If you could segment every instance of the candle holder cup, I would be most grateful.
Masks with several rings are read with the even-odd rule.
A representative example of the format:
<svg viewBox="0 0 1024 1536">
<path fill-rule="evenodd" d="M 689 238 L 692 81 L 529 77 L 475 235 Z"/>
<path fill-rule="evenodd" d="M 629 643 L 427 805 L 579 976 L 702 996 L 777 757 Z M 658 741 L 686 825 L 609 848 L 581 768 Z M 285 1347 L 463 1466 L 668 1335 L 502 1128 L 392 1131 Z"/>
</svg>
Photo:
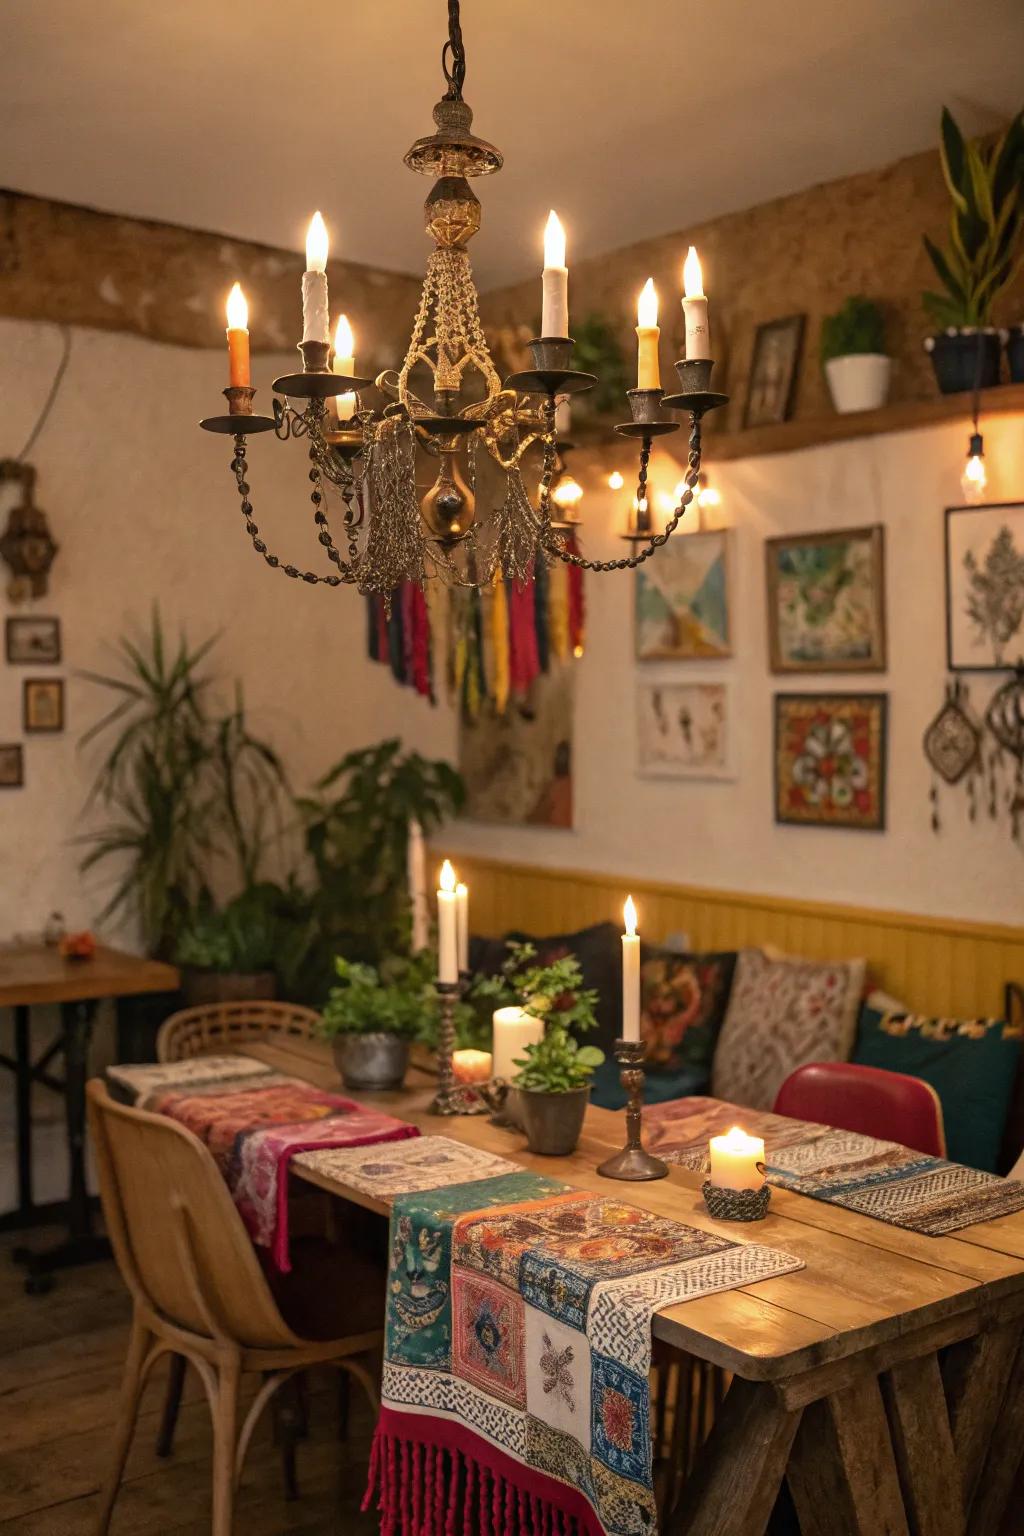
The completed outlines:
<svg viewBox="0 0 1024 1536">
<path fill-rule="evenodd" d="M 462 992 L 462 983 L 435 983 L 440 1007 L 440 1017 L 437 1054 L 438 1087 L 430 1107 L 432 1113 L 447 1116 L 489 1113 L 490 1106 L 483 1093 L 474 1085 L 455 1081 L 453 1069 L 453 1056 L 455 1044 L 455 1009 Z"/>
<path fill-rule="evenodd" d="M 374 382 L 369 377 L 353 376 L 334 373 L 327 365 L 330 353 L 330 342 L 304 341 L 297 345 L 303 359 L 303 369 L 301 373 L 286 374 L 274 380 L 272 387 L 276 393 L 296 398 L 327 398 L 349 393 L 357 393 Z"/>
<path fill-rule="evenodd" d="M 655 437 L 668 434 L 679 430 L 679 423 L 665 418 L 661 415 L 663 392 L 660 388 L 628 389 L 627 396 L 632 418 L 630 422 L 617 424 L 614 429 L 619 435 L 649 441 Z"/>
<path fill-rule="evenodd" d="M 564 337 L 534 338 L 528 343 L 534 363 L 533 369 L 514 373 L 505 380 L 505 387 L 526 394 L 569 395 L 589 390 L 598 382 L 597 376 L 572 368 L 573 339 Z"/>
<path fill-rule="evenodd" d="M 605 1177 L 628 1181 L 645 1181 L 665 1177 L 669 1171 L 666 1163 L 646 1151 L 642 1144 L 642 1126 L 641 1117 L 644 1093 L 645 1073 L 643 1067 L 645 1044 L 641 1041 L 629 1041 L 620 1038 L 616 1040 L 615 1055 L 621 1069 L 621 1082 L 628 1095 L 626 1110 L 626 1144 L 623 1149 L 597 1167 L 598 1174 Z"/>
<path fill-rule="evenodd" d="M 275 418 L 255 414 L 252 410 L 252 401 L 256 391 L 254 386 L 229 386 L 222 391 L 228 403 L 228 414 L 201 419 L 199 424 L 202 429 L 219 434 L 246 435 L 273 430 L 276 424 Z"/>
<path fill-rule="evenodd" d="M 730 397 L 726 394 L 713 391 L 710 387 L 714 361 L 709 359 L 681 359 L 674 364 L 681 389 L 677 393 L 664 396 L 661 404 L 672 410 L 685 411 L 698 418 L 702 417 L 705 413 L 728 403 Z"/>
<path fill-rule="evenodd" d="M 714 1185 L 709 1179 L 702 1184 L 702 1194 L 708 1211 L 715 1219 L 748 1222 L 765 1219 L 771 1196 L 770 1186 L 766 1183 L 758 1190 L 737 1190 Z"/>
</svg>

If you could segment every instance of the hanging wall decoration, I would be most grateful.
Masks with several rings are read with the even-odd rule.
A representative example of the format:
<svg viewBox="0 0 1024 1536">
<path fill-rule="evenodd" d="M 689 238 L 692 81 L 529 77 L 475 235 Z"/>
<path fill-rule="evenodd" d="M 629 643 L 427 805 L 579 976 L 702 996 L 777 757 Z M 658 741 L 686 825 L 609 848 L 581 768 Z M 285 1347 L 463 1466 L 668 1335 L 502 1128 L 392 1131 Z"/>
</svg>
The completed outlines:
<svg viewBox="0 0 1024 1536">
<path fill-rule="evenodd" d="M 930 793 L 932 830 L 937 833 L 941 830 L 938 777 L 948 786 L 955 786 L 966 779 L 970 820 L 975 821 L 977 812 L 977 780 L 982 768 L 982 728 L 975 720 L 969 708 L 967 686 L 961 678 L 947 683 L 945 701 L 923 736 L 924 753 L 934 772 Z"/>
<path fill-rule="evenodd" d="M 989 760 L 990 808 L 993 814 L 997 814 L 999 787 L 997 779 L 1006 754 L 1016 765 L 1010 769 L 1010 782 L 1006 792 L 1006 804 L 1009 811 L 1012 837 L 1019 842 L 1024 832 L 1024 661 L 1016 667 L 1014 676 L 1000 687 L 990 702 L 986 715 L 986 726 L 996 742 Z"/>
<path fill-rule="evenodd" d="M 36 469 L 15 459 L 0 460 L 0 486 L 5 482 L 20 486 L 20 499 L 11 510 L 6 528 L 0 539 L 0 556 L 10 569 L 12 578 L 8 584 L 7 594 L 12 603 L 45 595 L 48 589 L 49 572 L 59 548 L 50 532 L 45 512 L 35 504 Z"/>
</svg>

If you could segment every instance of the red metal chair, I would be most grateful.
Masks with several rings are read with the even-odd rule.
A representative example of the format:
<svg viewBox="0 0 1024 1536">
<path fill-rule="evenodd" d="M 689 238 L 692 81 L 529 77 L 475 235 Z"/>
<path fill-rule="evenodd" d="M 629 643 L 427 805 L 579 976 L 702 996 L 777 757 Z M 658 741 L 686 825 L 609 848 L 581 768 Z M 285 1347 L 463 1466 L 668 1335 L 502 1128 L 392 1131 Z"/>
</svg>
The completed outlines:
<svg viewBox="0 0 1024 1536">
<path fill-rule="evenodd" d="M 776 1114 L 812 1121 L 898 1143 L 925 1154 L 944 1157 L 946 1150 L 942 1106 L 933 1087 L 919 1078 L 869 1066 L 840 1062 L 807 1063 L 794 1071 L 780 1086 L 773 1109 Z"/>
</svg>

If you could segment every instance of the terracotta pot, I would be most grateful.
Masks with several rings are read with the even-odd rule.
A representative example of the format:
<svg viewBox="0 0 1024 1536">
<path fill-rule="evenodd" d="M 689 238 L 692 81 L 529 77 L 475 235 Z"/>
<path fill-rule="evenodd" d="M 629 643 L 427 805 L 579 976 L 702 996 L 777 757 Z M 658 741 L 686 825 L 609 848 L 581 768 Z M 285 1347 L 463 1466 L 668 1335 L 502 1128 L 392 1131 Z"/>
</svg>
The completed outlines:
<svg viewBox="0 0 1024 1536">
<path fill-rule="evenodd" d="M 888 394 L 891 371 L 891 359 L 883 354 L 863 353 L 831 358 L 825 364 L 825 371 L 835 410 L 843 414 L 880 408 L 885 402 Z"/>
<path fill-rule="evenodd" d="M 354 1089 L 381 1091 L 401 1087 L 408 1067 L 410 1047 L 409 1041 L 393 1033 L 379 1032 L 366 1034 L 340 1034 L 334 1037 L 332 1044 L 334 1057 L 345 1086 Z"/>
<path fill-rule="evenodd" d="M 515 1107 L 531 1151 L 542 1155 L 565 1156 L 574 1151 L 580 1138 L 591 1089 L 589 1083 L 586 1087 L 568 1092 L 552 1093 L 518 1089 L 512 1090 L 516 1097 Z"/>
<path fill-rule="evenodd" d="M 963 393 L 973 390 L 977 379 L 979 388 L 988 388 L 999 384 L 1001 341 L 999 332 L 991 327 L 979 332 L 975 329 L 950 330 L 925 339 L 925 347 L 931 355 L 936 380 L 942 394 Z"/>
<path fill-rule="evenodd" d="M 275 998 L 277 985 L 275 973 L 269 970 L 256 973 L 224 973 L 192 967 L 183 967 L 181 983 L 185 1006 L 195 1006 L 230 1001 L 266 1000 Z"/>
</svg>

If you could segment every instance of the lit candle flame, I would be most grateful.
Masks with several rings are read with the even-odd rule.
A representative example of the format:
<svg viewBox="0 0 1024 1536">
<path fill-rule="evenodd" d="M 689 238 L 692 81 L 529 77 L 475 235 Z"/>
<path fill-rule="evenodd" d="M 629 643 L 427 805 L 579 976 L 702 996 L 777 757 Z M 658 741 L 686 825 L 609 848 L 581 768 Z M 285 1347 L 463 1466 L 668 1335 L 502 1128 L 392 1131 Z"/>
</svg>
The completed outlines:
<svg viewBox="0 0 1024 1536">
<path fill-rule="evenodd" d="M 609 488 L 613 490 L 620 490 L 624 484 L 624 478 L 620 472 L 614 471 L 609 475 L 607 483 Z"/>
<path fill-rule="evenodd" d="M 584 494 L 582 487 L 575 480 L 572 476 L 567 476 L 559 482 L 551 492 L 551 498 L 558 507 L 563 510 L 570 510 L 576 507 Z"/>
<path fill-rule="evenodd" d="M 242 330 L 247 330 L 248 322 L 248 305 L 240 285 L 237 281 L 231 289 L 227 299 L 226 308 L 227 325 L 229 329 Z"/>
<path fill-rule="evenodd" d="M 733 1153 L 747 1153 L 753 1151 L 760 1151 L 762 1143 L 758 1138 L 754 1138 L 737 1126 L 732 1126 L 726 1134 L 715 1139 L 721 1150 Z"/>
<path fill-rule="evenodd" d="M 311 219 L 306 236 L 306 266 L 309 271 L 322 273 L 326 271 L 328 255 L 328 237 L 326 227 L 320 211 L 316 211 Z"/>
<path fill-rule="evenodd" d="M 555 211 L 551 209 L 545 229 L 544 238 L 544 268 L 564 268 L 566 264 L 566 238 L 564 229 Z"/>
<path fill-rule="evenodd" d="M 350 358 L 354 356 L 355 349 L 354 334 L 346 315 L 342 314 L 339 318 L 337 323 L 334 341 L 334 351 L 337 357 Z"/>
<path fill-rule="evenodd" d="M 625 930 L 627 936 L 631 937 L 635 937 L 637 932 L 637 915 L 635 906 L 631 895 L 626 898 L 623 911 Z"/>
<path fill-rule="evenodd" d="M 439 885 L 440 890 L 451 895 L 456 891 L 457 883 L 455 872 L 449 860 L 445 859 L 440 872 Z"/>
<path fill-rule="evenodd" d="M 465 883 L 459 882 L 456 886 L 456 894 L 461 897 L 466 897 L 468 894 L 468 888 Z"/>
<path fill-rule="evenodd" d="M 637 323 L 639 328 L 656 328 L 658 324 L 658 298 L 652 278 L 648 278 L 638 298 L 637 309 Z"/>
<path fill-rule="evenodd" d="M 695 247 L 690 245 L 683 269 L 683 280 L 685 297 L 691 299 L 703 297 L 703 281 L 700 261 Z"/>
</svg>

